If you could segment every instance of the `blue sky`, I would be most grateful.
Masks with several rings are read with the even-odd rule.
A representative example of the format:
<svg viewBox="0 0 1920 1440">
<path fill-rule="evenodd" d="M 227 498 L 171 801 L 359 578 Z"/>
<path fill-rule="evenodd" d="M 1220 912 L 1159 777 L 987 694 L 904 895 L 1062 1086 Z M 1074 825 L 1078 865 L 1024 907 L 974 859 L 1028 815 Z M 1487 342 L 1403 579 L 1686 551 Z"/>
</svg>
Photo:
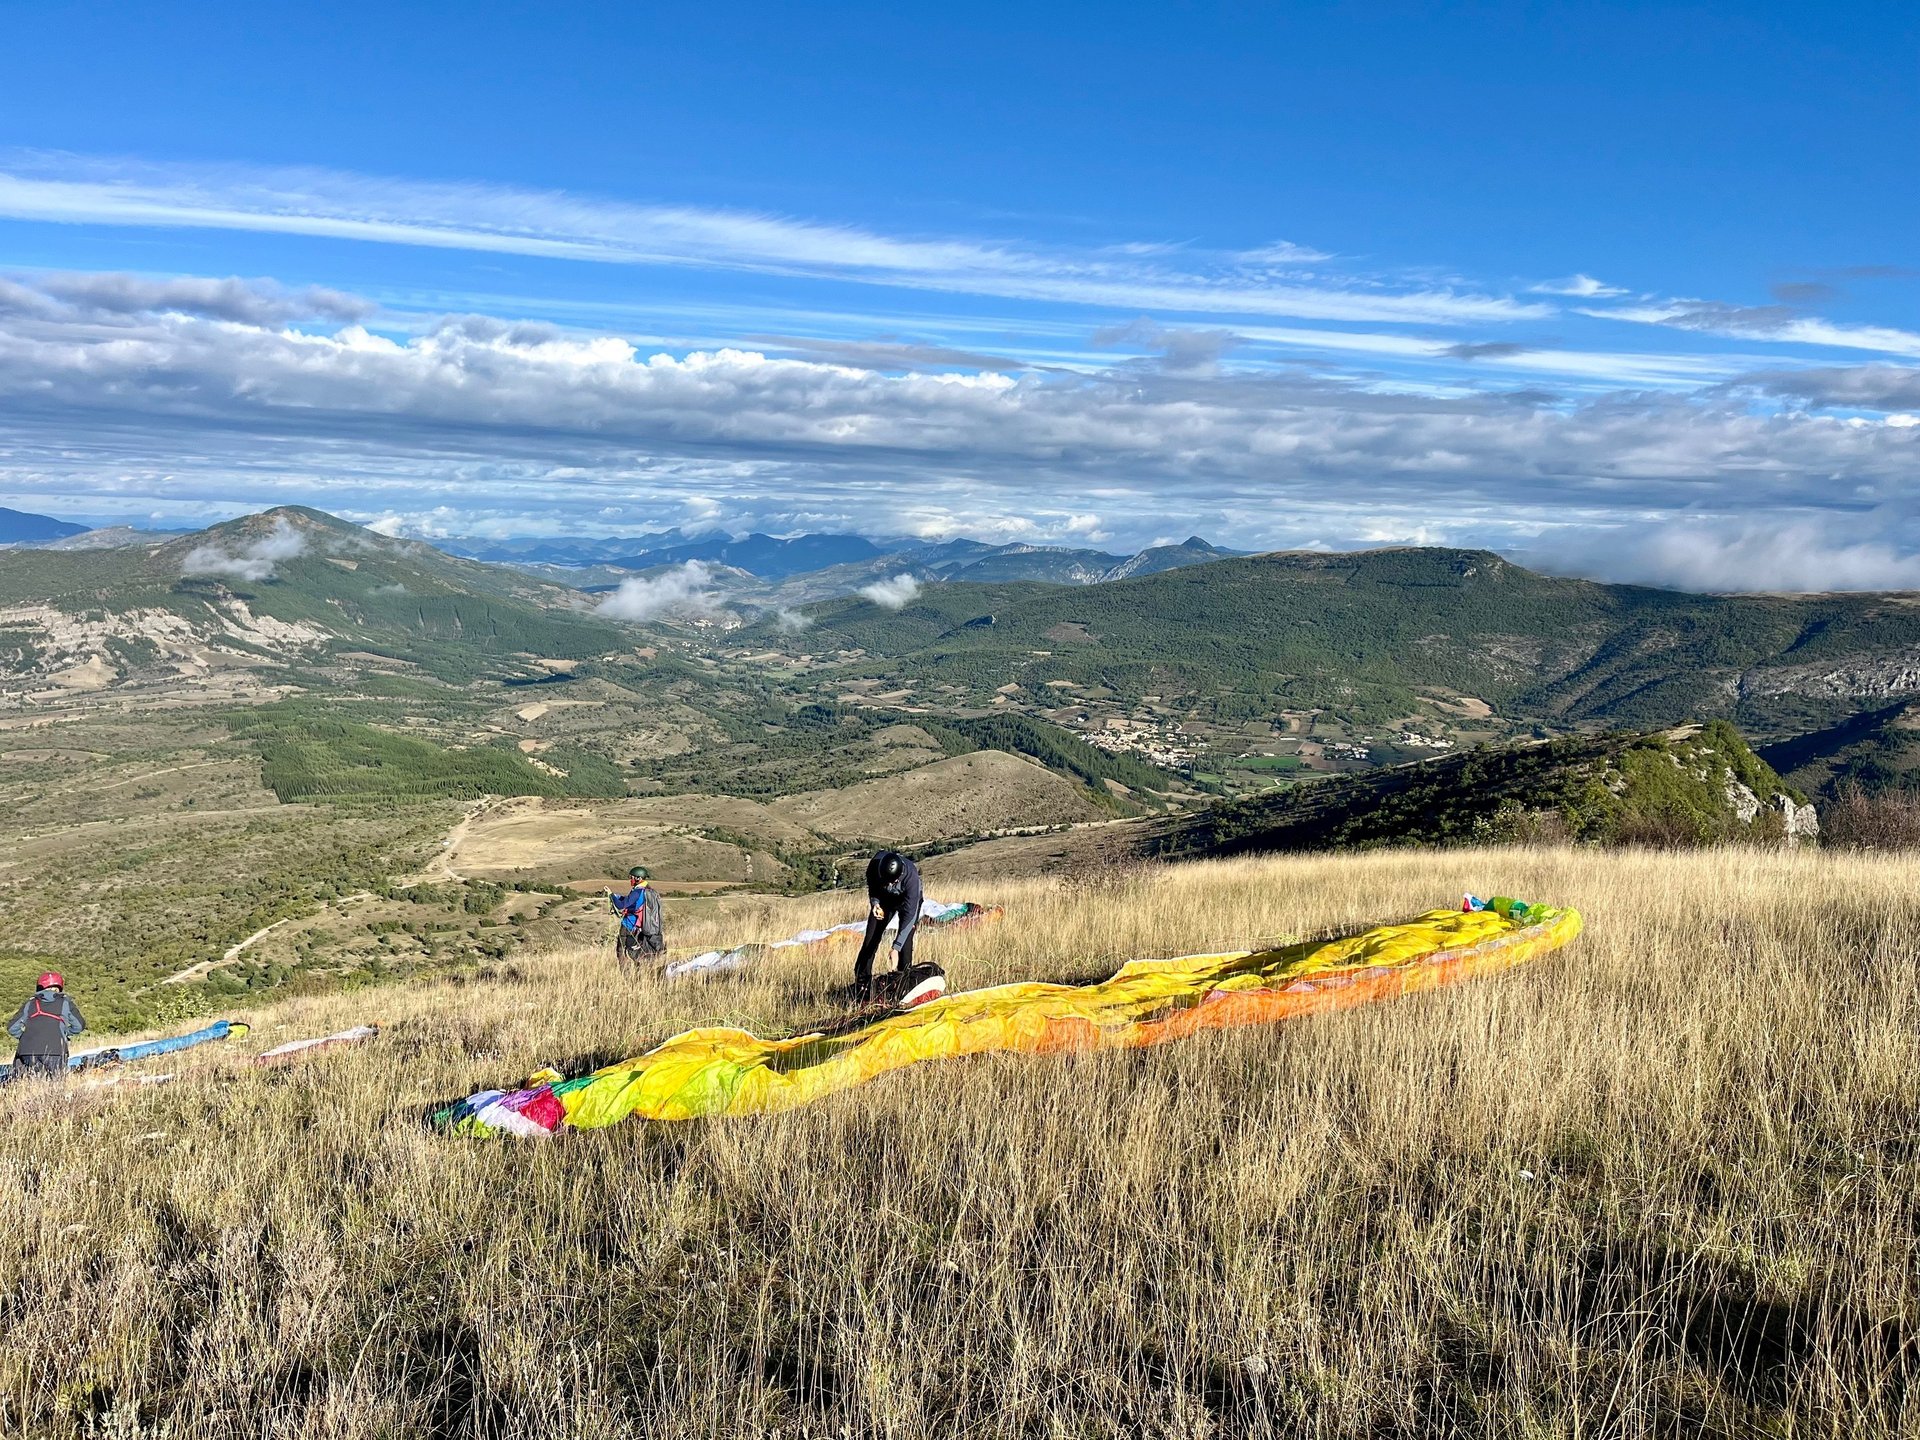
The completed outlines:
<svg viewBox="0 0 1920 1440">
<path fill-rule="evenodd" d="M 1716 6 L 765 6 L 182 6 L 172 12 L 9 4 L 0 15 L 17 56 L 0 103 L 0 503 L 86 518 L 184 524 L 294 500 L 419 534 L 631 531 L 690 524 L 1135 545 L 1197 532 L 1234 546 L 1480 543 L 1562 570 L 1711 587 L 1920 586 L 1920 260 L 1913 188 L 1920 25 L 1910 7 Z"/>
</svg>

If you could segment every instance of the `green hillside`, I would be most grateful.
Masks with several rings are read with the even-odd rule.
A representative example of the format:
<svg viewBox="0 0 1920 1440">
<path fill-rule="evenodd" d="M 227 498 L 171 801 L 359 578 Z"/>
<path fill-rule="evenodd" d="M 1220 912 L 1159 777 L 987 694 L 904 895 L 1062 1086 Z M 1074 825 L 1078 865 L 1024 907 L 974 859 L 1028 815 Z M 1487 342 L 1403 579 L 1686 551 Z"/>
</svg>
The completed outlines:
<svg viewBox="0 0 1920 1440">
<path fill-rule="evenodd" d="M 1761 757 L 1802 789 L 1830 797 L 1852 784 L 1867 792 L 1920 788 L 1920 702 L 1904 701 L 1856 714 L 1834 726 L 1760 748 Z"/>
<path fill-rule="evenodd" d="M 236 601 L 246 615 L 325 632 L 323 651 L 363 649 L 405 660 L 444 680 L 461 681 L 518 668 L 509 657 L 528 655 L 565 659 L 595 655 L 621 643 L 622 631 L 577 609 L 579 595 L 507 568 L 458 559 L 419 543 L 394 540 L 305 507 L 285 507 L 215 526 L 155 547 L 81 551 L 26 550 L 0 553 L 0 604 L 39 604 L 80 616 L 146 612 L 172 615 L 228 646 L 260 649 L 264 658 L 284 658 L 233 624 Z M 103 641 L 104 658 L 131 672 L 156 661 L 155 645 L 139 636 L 122 634 Z M 0 663 L 31 664 L 32 637 L 0 632 Z"/>
<path fill-rule="evenodd" d="M 337 709 L 304 702 L 253 707 L 230 718 L 232 733 L 254 745 L 261 756 L 263 783 L 284 803 L 305 800 L 354 800 L 475 799 L 486 795 L 611 797 L 624 793 L 624 780 L 604 758 L 584 751 L 554 751 L 539 767 L 505 744 L 446 746 L 342 716 Z"/>
<path fill-rule="evenodd" d="M 1805 797 L 1789 788 L 1726 721 L 1652 734 L 1612 733 L 1481 749 L 1436 760 L 1295 786 L 1271 796 L 1220 805 L 1158 829 L 1148 847 L 1160 854 L 1180 855 L 1534 841 L 1670 844 L 1698 844 L 1739 838 L 1783 840 L 1809 823 Z"/>
<path fill-rule="evenodd" d="M 854 598 L 815 607 L 812 627 L 795 638 L 758 626 L 743 638 L 825 656 L 855 648 L 866 655 L 849 670 L 956 683 L 983 693 L 1012 677 L 1029 687 L 1062 680 L 1126 695 L 1185 697 L 1192 713 L 1219 720 L 1287 710 L 1321 709 L 1366 726 L 1409 713 L 1423 687 L 1439 687 L 1486 700 L 1508 722 L 1650 727 L 1718 713 L 1764 735 L 1789 734 L 1838 719 L 1897 679 L 1905 657 L 1920 640 L 1920 607 L 1908 596 L 1716 597 L 1542 576 L 1483 551 L 1408 549 L 1342 554 L 1288 553 L 1233 559 L 1092 587 L 935 585 L 897 612 Z"/>
</svg>

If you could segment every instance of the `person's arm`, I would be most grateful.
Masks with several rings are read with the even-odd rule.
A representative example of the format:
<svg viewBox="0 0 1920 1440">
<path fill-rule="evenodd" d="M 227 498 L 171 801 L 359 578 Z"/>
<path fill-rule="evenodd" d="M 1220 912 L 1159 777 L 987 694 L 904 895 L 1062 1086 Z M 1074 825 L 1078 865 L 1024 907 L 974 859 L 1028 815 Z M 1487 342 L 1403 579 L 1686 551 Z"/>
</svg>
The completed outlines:
<svg viewBox="0 0 1920 1440">
<path fill-rule="evenodd" d="M 19 1040 L 29 1016 L 32 1002 L 29 1000 L 21 1005 L 13 1020 L 9 1022 L 6 1028 L 8 1033 L 13 1039 Z"/>
<path fill-rule="evenodd" d="M 70 1038 L 84 1032 L 87 1027 L 84 1017 L 76 1004 L 70 998 L 64 997 L 67 1015 L 63 1027 L 65 1035 Z"/>
<path fill-rule="evenodd" d="M 875 920 L 884 919 L 884 907 L 882 898 L 883 882 L 879 873 L 879 856 L 875 855 L 869 862 L 865 874 L 865 879 L 868 902 L 868 915 Z"/>
<path fill-rule="evenodd" d="M 897 953 L 904 949 L 917 926 L 923 901 L 922 885 L 917 867 L 910 861 L 906 861 L 903 902 L 898 931 L 892 948 Z"/>
</svg>

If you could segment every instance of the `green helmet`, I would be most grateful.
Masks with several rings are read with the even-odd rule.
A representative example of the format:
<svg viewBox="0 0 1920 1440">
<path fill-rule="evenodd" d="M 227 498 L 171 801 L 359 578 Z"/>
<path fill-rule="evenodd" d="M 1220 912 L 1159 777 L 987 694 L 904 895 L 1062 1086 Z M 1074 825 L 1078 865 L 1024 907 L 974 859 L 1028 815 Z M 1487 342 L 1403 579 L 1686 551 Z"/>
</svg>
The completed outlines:
<svg viewBox="0 0 1920 1440">
<path fill-rule="evenodd" d="M 628 871 L 629 880 L 645 880 L 650 878 L 650 871 L 644 866 L 634 866 Z"/>
</svg>

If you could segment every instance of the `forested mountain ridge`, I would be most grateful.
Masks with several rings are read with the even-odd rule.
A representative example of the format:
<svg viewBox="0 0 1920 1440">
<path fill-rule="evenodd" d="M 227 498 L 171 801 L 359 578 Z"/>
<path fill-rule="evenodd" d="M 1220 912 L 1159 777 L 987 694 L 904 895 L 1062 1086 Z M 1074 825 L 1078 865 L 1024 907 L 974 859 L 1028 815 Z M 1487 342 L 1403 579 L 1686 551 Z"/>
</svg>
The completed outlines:
<svg viewBox="0 0 1920 1440">
<path fill-rule="evenodd" d="M 1213 716 L 1321 708 L 1337 709 L 1363 724 L 1403 715 L 1426 686 L 1482 698 L 1509 721 L 1555 725 L 1663 725 L 1720 714 L 1771 737 L 1830 723 L 1873 699 L 1920 689 L 1920 602 L 1908 594 L 1711 596 L 1540 575 L 1485 551 L 1421 548 L 1339 554 L 1288 552 L 1240 558 L 1074 590 L 1028 585 L 931 587 L 897 610 L 852 597 L 812 607 L 810 628 L 783 643 L 813 654 L 858 650 L 869 669 L 967 684 L 1092 685 L 1123 694 L 1184 694 Z"/>
</svg>

